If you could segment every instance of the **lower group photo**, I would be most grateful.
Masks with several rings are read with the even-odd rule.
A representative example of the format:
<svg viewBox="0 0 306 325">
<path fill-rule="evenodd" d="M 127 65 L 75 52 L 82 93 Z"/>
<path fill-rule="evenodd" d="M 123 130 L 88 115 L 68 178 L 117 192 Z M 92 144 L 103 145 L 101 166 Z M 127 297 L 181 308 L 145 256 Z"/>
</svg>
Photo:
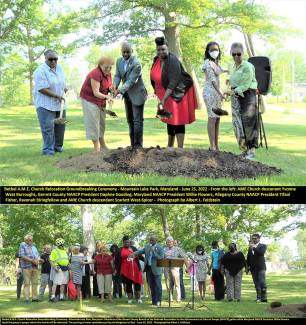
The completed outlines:
<svg viewBox="0 0 306 325">
<path fill-rule="evenodd" d="M 220 205 L 113 205 L 0 205 L 0 273 L 2 282 L 0 286 L 0 318 L 72 318 L 147 319 L 190 319 L 195 320 L 228 318 L 273 319 L 302 318 L 306 316 L 306 257 L 305 253 L 306 223 L 306 205 L 244 205 L 240 204 Z"/>
</svg>

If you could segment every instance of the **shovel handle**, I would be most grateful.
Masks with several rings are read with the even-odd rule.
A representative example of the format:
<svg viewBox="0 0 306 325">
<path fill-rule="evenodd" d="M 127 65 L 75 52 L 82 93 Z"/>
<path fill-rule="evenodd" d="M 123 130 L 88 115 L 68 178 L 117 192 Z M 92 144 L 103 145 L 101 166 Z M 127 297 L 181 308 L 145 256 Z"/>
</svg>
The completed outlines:
<svg viewBox="0 0 306 325">
<path fill-rule="evenodd" d="M 61 119 L 63 115 L 64 101 L 65 100 L 61 100 L 60 113 L 60 117 L 59 118 Z"/>
</svg>

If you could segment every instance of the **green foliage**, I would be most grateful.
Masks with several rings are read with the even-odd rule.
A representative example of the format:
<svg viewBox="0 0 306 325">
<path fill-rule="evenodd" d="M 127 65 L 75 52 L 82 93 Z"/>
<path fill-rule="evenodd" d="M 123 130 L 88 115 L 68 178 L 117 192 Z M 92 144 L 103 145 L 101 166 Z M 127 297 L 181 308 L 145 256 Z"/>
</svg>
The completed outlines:
<svg viewBox="0 0 306 325">
<path fill-rule="evenodd" d="M 304 262 L 304 267 L 306 264 L 306 229 L 304 228 L 305 229 L 300 229 L 297 234 L 295 238 L 295 239 L 297 242 L 298 249 L 298 253 L 300 258 L 300 262 L 301 260 L 303 264 Z"/>
<path fill-rule="evenodd" d="M 10 205 L 6 206 L 0 206 L 1 231 L 3 238 L 3 247 L 5 254 L 9 253 L 12 257 L 17 250 L 25 235 L 29 233 L 33 234 L 34 242 L 40 252 L 42 250 L 42 246 L 46 243 L 54 244 L 56 238 L 61 237 L 65 239 L 67 246 L 75 242 L 81 242 L 82 234 L 80 216 L 79 210 L 77 206 L 59 205 L 39 205 L 35 206 L 19 205 Z"/>
<path fill-rule="evenodd" d="M 8 55 L 3 63 L 2 68 L 0 65 L 1 72 L 0 95 L 0 107 L 3 102 L 6 106 L 10 105 L 15 106 L 15 105 L 20 106 L 27 105 L 30 99 L 28 91 L 29 86 L 27 80 L 27 62 L 23 56 L 18 51 L 14 51 L 9 55 Z"/>
</svg>

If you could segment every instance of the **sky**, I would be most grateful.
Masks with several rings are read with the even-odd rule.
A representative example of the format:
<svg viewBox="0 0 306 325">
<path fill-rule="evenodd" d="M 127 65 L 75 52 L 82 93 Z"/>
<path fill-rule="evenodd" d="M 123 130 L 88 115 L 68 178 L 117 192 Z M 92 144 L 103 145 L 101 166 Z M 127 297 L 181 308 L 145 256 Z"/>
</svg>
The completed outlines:
<svg viewBox="0 0 306 325">
<path fill-rule="evenodd" d="M 291 36 L 284 39 L 284 46 L 288 49 L 295 49 L 299 52 L 303 53 L 306 59 L 306 0 L 255 0 L 256 3 L 265 5 L 271 10 L 273 14 L 286 17 L 290 21 L 291 25 L 302 32 L 295 37 Z M 88 69 L 87 64 L 83 58 L 86 54 L 89 48 L 84 48 L 79 51 L 78 56 L 80 60 L 70 59 L 67 60 L 70 66 L 78 68 L 83 79 L 85 79 Z M 69 7 L 75 9 L 87 6 L 92 0 L 81 0 L 77 1 L 65 0 L 62 2 Z M 245 42 L 241 33 L 234 31 L 231 37 L 225 47 L 229 48 L 232 42 L 236 41 Z M 255 40 L 255 45 L 259 50 L 260 54 L 264 55 L 264 44 L 259 40 Z"/>
</svg>

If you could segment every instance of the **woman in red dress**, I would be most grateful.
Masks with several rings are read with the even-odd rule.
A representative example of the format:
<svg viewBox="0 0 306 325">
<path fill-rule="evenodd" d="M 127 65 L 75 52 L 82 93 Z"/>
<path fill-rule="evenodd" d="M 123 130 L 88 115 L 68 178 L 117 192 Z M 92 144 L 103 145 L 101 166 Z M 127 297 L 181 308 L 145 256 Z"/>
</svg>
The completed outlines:
<svg viewBox="0 0 306 325">
<path fill-rule="evenodd" d="M 139 262 L 138 257 L 133 258 L 131 257 L 132 253 L 138 249 L 132 246 L 128 236 L 123 236 L 123 247 L 120 248 L 119 254 L 120 266 L 121 264 L 120 270 L 122 281 L 125 285 L 126 290 L 128 297 L 128 303 L 131 304 L 133 295 L 133 285 L 135 292 L 135 298 L 138 304 L 143 302 L 140 298 L 141 286 L 143 282 L 142 277 L 142 273 Z"/>
<path fill-rule="evenodd" d="M 161 118 L 161 121 L 167 124 L 168 140 L 168 147 L 173 147 L 176 136 L 178 147 L 183 148 L 184 144 L 185 130 L 185 125 L 193 123 L 195 120 L 195 110 L 197 106 L 196 94 L 191 76 L 185 71 L 181 63 L 175 55 L 168 51 L 167 41 L 163 37 L 157 37 L 155 41 L 157 49 L 157 55 L 154 59 L 150 75 L 153 88 L 155 93 L 159 100 L 157 115 Z"/>
</svg>

